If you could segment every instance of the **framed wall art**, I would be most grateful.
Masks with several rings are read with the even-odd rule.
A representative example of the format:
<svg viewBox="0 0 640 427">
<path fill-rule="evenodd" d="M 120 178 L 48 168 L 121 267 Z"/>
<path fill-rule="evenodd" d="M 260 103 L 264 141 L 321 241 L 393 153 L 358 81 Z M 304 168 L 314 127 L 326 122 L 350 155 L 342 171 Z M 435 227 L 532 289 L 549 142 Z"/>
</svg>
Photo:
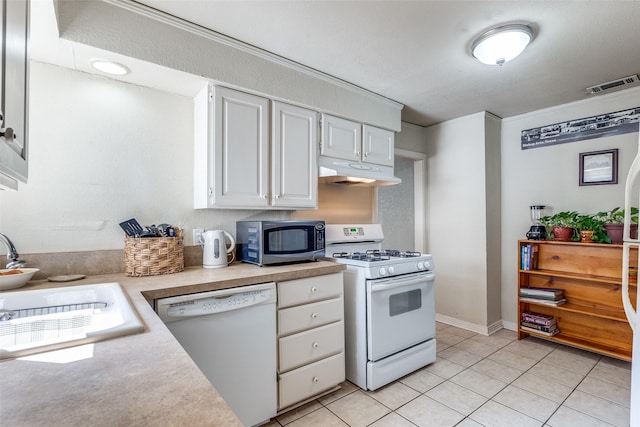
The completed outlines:
<svg viewBox="0 0 640 427">
<path fill-rule="evenodd" d="M 579 186 L 593 185 L 614 184 L 618 184 L 618 149 L 579 153 Z"/>
</svg>

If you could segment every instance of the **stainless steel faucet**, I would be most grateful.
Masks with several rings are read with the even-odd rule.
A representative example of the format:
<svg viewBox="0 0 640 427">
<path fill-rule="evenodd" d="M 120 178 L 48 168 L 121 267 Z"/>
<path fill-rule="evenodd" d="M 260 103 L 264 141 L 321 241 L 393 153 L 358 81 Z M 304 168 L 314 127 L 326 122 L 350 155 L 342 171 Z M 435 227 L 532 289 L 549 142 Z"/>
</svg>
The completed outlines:
<svg viewBox="0 0 640 427">
<path fill-rule="evenodd" d="M 9 238 L 5 234 L 0 233 L 0 242 L 4 243 L 8 250 L 7 257 L 8 262 L 5 267 L 9 269 L 14 269 L 23 267 L 26 265 L 26 261 L 19 259 L 19 255 L 15 247 Z"/>
</svg>

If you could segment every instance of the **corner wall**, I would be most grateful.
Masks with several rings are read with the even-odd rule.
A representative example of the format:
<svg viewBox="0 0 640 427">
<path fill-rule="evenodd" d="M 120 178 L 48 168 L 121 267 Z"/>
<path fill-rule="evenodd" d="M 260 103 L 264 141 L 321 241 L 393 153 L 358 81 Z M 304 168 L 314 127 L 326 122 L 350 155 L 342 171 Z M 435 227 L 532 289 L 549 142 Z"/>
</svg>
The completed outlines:
<svg viewBox="0 0 640 427">
<path fill-rule="evenodd" d="M 490 236 L 496 227 L 495 217 L 488 218 L 500 207 L 492 205 L 499 201 L 499 197 L 487 195 L 492 191 L 500 191 L 494 187 L 499 180 L 499 168 L 493 169 L 494 165 L 499 164 L 499 135 L 496 131 L 496 118 L 483 112 L 428 127 L 426 133 L 428 163 L 427 170 L 428 178 L 427 205 L 428 227 L 428 248 L 434 259 L 436 275 L 436 310 L 439 320 L 483 333 L 488 333 L 492 322 L 501 316 L 496 309 L 499 304 L 499 283 L 491 283 L 499 273 L 492 271 L 499 263 L 496 241 Z"/>
</svg>

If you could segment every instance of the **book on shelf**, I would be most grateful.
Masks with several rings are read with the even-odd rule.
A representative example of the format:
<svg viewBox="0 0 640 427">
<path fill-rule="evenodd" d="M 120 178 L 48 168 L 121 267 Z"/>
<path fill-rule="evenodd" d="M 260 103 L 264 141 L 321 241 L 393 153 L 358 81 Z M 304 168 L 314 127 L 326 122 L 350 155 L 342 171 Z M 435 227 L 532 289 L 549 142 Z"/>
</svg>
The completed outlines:
<svg viewBox="0 0 640 427">
<path fill-rule="evenodd" d="M 563 295 L 563 289 L 547 288 L 525 287 L 521 287 L 520 290 L 520 296 L 531 297 L 538 297 L 546 299 L 562 299 Z"/>
<path fill-rule="evenodd" d="M 549 326 L 554 325 L 556 321 L 554 316 L 533 312 L 522 312 L 520 321 L 528 322 L 536 324 L 543 326 Z"/>
<path fill-rule="evenodd" d="M 552 336 L 556 335 L 560 332 L 559 329 L 555 328 L 555 329 L 549 332 L 542 331 L 537 329 L 530 328 L 526 326 L 522 325 L 520 325 L 520 329 L 524 330 L 524 331 L 536 333 L 542 335 L 548 336 Z"/>
<path fill-rule="evenodd" d="M 538 245 L 532 244 L 521 245 L 521 255 L 520 259 L 521 263 L 520 268 L 523 270 L 535 270 L 537 267 L 538 249 Z"/>
<path fill-rule="evenodd" d="M 557 324 L 556 326 L 555 320 L 551 325 L 547 326 L 546 326 L 530 322 L 522 321 L 520 323 L 521 327 L 522 326 L 539 331 L 546 332 L 551 332 L 557 329 Z"/>
<path fill-rule="evenodd" d="M 523 297 L 519 297 L 520 301 L 523 302 L 533 303 L 552 306 L 559 306 L 564 304 L 568 301 L 566 299 L 554 300 L 548 300 L 539 298 Z"/>
</svg>

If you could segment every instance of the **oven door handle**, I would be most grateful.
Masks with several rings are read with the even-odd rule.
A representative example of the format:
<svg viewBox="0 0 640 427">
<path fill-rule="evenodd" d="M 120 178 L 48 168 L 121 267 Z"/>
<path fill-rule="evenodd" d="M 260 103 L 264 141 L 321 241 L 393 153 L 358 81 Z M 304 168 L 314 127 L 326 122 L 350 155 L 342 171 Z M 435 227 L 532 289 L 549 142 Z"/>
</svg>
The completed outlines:
<svg viewBox="0 0 640 427">
<path fill-rule="evenodd" d="M 422 273 L 417 275 L 411 275 L 407 277 L 404 277 L 384 279 L 384 282 L 379 282 L 372 284 L 371 289 L 372 292 L 376 292 L 388 290 L 412 285 L 421 283 L 427 281 L 432 281 L 436 278 L 434 273 Z"/>
</svg>

